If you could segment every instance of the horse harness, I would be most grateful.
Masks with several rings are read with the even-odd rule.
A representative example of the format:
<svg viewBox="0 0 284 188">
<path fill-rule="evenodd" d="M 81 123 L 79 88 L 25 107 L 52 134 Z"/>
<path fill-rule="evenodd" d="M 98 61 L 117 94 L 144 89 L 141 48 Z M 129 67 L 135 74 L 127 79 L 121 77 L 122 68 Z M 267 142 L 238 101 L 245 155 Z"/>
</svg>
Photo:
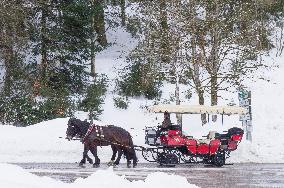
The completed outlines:
<svg viewBox="0 0 284 188">
<path fill-rule="evenodd" d="M 132 148 L 130 146 L 126 146 L 122 144 L 116 142 L 112 142 L 106 139 L 105 138 L 104 134 L 103 133 L 103 126 L 99 126 L 94 124 L 92 125 L 88 128 L 87 132 L 83 138 L 82 140 L 83 144 L 85 144 L 87 143 L 87 139 L 90 135 L 91 133 L 95 131 L 96 133 L 95 137 L 98 138 L 100 145 L 101 146 L 102 146 L 102 142 L 107 142 L 115 145 L 124 147 L 128 148 Z M 146 149 L 142 146 L 140 146 L 134 145 L 134 150 L 142 151 Z M 112 125 L 107 125 L 107 127 L 110 126 L 114 126 Z M 105 125 L 104 127 L 106 127 Z"/>
<path fill-rule="evenodd" d="M 97 140 L 100 140 L 100 146 L 102 145 L 101 142 L 103 139 L 104 141 L 104 137 L 103 128 L 104 127 L 100 126 L 94 124 L 90 126 L 87 131 L 84 137 L 83 138 L 82 142 L 84 143 L 82 144 L 85 144 L 87 139 L 90 135 L 91 133 L 95 132 L 95 137 L 99 139 Z"/>
</svg>

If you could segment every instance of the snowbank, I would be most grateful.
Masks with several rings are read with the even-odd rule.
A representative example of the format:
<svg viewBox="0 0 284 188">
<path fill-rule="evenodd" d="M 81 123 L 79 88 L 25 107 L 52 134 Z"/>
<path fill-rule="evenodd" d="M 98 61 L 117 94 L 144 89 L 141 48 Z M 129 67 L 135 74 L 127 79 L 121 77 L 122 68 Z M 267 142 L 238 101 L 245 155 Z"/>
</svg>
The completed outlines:
<svg viewBox="0 0 284 188">
<path fill-rule="evenodd" d="M 103 188 L 115 187 L 120 188 L 130 188 L 134 187 L 139 188 L 148 188 L 157 187 L 161 186 L 161 182 L 163 182 L 163 188 L 170 188 L 174 187 L 179 188 L 197 188 L 197 186 L 191 184 L 187 181 L 185 177 L 178 176 L 174 175 L 169 175 L 161 172 L 157 173 L 153 173 L 149 175 L 144 181 L 135 181 L 131 182 L 126 179 L 122 176 L 118 176 L 113 172 L 112 168 L 105 170 L 99 170 L 94 173 L 86 179 L 78 178 L 74 183 L 70 184 L 61 182 L 48 177 L 40 177 L 32 174 L 28 172 L 20 167 L 8 164 L 0 164 L 0 187 L 5 188 L 69 188 L 77 188 L 81 187 L 88 188 L 92 188 L 96 187 Z M 5 174 L 5 176 L 2 175 Z"/>
</svg>

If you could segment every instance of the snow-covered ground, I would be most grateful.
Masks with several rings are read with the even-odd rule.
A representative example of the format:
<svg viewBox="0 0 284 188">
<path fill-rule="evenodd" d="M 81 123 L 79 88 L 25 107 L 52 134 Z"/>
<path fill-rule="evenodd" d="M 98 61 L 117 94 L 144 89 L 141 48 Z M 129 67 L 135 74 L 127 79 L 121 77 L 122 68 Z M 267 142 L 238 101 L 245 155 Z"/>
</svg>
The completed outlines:
<svg viewBox="0 0 284 188">
<path fill-rule="evenodd" d="M 185 177 L 173 175 L 165 174 L 167 173 L 158 172 L 148 175 L 145 181 L 134 181 L 130 182 L 122 176 L 118 176 L 113 172 L 112 168 L 105 170 L 99 170 L 87 178 L 85 179 L 80 178 L 76 180 L 73 184 L 65 183 L 61 182 L 48 177 L 40 177 L 32 174 L 28 172 L 20 167 L 8 164 L 0 164 L 0 187 L 5 188 L 33 188 L 31 187 L 40 188 L 77 188 L 81 187 L 88 188 L 95 188 L 93 187 L 106 188 L 113 187 L 114 185 L 118 188 L 130 188 L 134 187 L 139 188 L 147 188 L 158 187 L 162 184 L 160 183 L 164 181 L 163 188 L 170 188 L 174 187 L 179 188 L 197 188 L 197 186 L 191 184 L 187 181 Z"/>
</svg>

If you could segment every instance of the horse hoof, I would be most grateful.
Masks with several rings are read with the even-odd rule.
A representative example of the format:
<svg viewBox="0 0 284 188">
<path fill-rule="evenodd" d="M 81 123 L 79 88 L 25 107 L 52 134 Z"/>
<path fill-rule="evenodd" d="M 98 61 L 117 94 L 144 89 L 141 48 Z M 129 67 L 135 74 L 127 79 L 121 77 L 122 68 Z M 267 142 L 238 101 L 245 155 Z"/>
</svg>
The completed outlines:
<svg viewBox="0 0 284 188">
<path fill-rule="evenodd" d="M 100 164 L 93 164 L 93 168 L 97 168 L 100 167 Z"/>
<path fill-rule="evenodd" d="M 93 160 L 88 160 L 89 164 L 93 164 Z"/>
<path fill-rule="evenodd" d="M 79 167 L 84 168 L 85 168 L 84 164 L 79 163 Z"/>
<path fill-rule="evenodd" d="M 114 166 L 114 161 L 111 161 L 106 164 L 109 166 Z"/>
<path fill-rule="evenodd" d="M 137 164 L 133 164 L 133 168 L 136 168 L 137 166 Z"/>
</svg>

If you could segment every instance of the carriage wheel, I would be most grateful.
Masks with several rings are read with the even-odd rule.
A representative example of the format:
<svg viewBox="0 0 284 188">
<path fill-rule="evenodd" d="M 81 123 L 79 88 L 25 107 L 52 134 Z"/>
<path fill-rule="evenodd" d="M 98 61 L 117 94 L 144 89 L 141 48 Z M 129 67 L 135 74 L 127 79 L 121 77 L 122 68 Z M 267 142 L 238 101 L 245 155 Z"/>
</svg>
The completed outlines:
<svg viewBox="0 0 284 188">
<path fill-rule="evenodd" d="M 168 153 L 163 152 L 162 153 L 158 153 L 157 156 L 157 162 L 161 165 L 166 164 L 166 154 Z"/>
<path fill-rule="evenodd" d="M 179 159 L 178 158 L 175 154 L 171 153 L 170 153 L 162 152 L 164 153 L 159 153 L 158 156 L 157 161 L 161 166 L 163 165 L 173 167 L 177 164 L 179 163 Z"/>
<path fill-rule="evenodd" d="M 154 158 L 154 150 L 152 149 L 143 149 L 142 151 L 142 155 L 145 160 L 149 162 L 157 162 L 157 159 Z"/>
<path fill-rule="evenodd" d="M 223 152 L 217 152 L 215 156 L 213 157 L 213 161 L 212 161 L 215 166 L 220 167 L 224 165 L 225 163 L 225 153 Z"/>
<path fill-rule="evenodd" d="M 178 164 L 179 162 L 179 161 L 178 157 L 174 154 L 171 153 L 166 155 L 167 163 L 167 164 L 174 165 Z"/>
</svg>

